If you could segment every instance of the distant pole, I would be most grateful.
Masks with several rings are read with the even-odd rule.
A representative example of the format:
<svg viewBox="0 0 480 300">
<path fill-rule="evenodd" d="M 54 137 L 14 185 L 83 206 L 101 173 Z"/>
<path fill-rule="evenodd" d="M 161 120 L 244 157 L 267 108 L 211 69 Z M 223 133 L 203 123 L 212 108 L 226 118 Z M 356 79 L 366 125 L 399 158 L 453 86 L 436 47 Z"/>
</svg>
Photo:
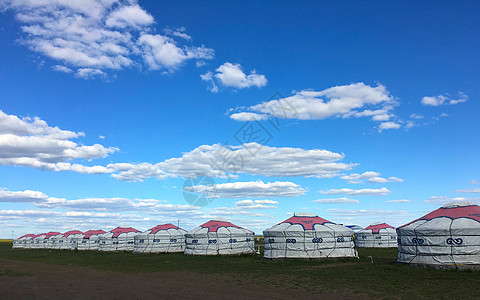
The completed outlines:
<svg viewBox="0 0 480 300">
<path fill-rule="evenodd" d="M 14 231 L 12 229 L 12 241 L 14 236 Z"/>
</svg>

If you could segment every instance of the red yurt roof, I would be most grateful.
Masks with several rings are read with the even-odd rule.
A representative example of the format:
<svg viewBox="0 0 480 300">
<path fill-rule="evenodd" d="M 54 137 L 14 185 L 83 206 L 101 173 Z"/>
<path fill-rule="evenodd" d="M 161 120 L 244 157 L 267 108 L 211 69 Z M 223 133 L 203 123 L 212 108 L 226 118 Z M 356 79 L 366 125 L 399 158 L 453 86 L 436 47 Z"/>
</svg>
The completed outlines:
<svg viewBox="0 0 480 300">
<path fill-rule="evenodd" d="M 150 229 L 149 228 L 150 234 L 156 234 L 158 231 L 172 229 L 178 229 L 180 228 L 172 224 L 164 224 L 162 225 L 158 225 Z"/>
<path fill-rule="evenodd" d="M 63 234 L 63 237 L 67 237 L 71 235 L 79 234 L 83 234 L 83 232 L 77 230 L 74 230 L 66 232 Z"/>
<path fill-rule="evenodd" d="M 87 239 L 88 239 L 93 235 L 97 235 L 106 233 L 105 231 L 101 230 L 89 230 L 84 233 L 84 237 L 82 238 Z"/>
<path fill-rule="evenodd" d="M 300 215 L 295 215 L 284 221 L 279 224 L 286 223 L 293 225 L 297 224 L 302 226 L 305 230 L 313 230 L 314 225 L 318 224 L 322 225 L 326 223 L 332 223 L 332 222 L 312 214 L 298 214 Z"/>
<path fill-rule="evenodd" d="M 34 234 L 26 234 L 22 236 L 17 239 L 21 239 L 24 238 L 29 237 L 33 238 L 37 236 Z"/>
<path fill-rule="evenodd" d="M 211 220 L 199 226 L 202 228 L 207 228 L 208 230 L 208 232 L 217 232 L 217 230 L 221 227 L 227 227 L 242 228 L 229 222 L 223 221 Z"/>
<path fill-rule="evenodd" d="M 394 229 L 394 227 L 386 223 L 381 223 L 379 224 L 373 224 L 365 228 L 365 230 L 372 230 L 372 233 L 378 233 L 380 229 L 383 229 L 390 228 Z"/>
<path fill-rule="evenodd" d="M 452 220 L 460 218 L 467 218 L 475 220 L 480 222 L 480 206 L 471 203 L 465 202 L 456 202 L 454 203 L 450 203 L 445 205 L 438 209 L 433 211 L 422 217 L 400 227 L 401 228 L 419 220 L 432 220 L 432 219 L 444 217 L 452 219 Z"/>
<path fill-rule="evenodd" d="M 141 232 L 138 230 L 130 227 L 128 228 L 124 228 L 118 227 L 116 228 L 111 230 L 110 232 L 113 233 L 113 236 L 111 237 L 115 238 L 119 236 L 119 235 L 123 233 L 136 232 Z"/>
<path fill-rule="evenodd" d="M 47 239 L 53 236 L 61 235 L 61 233 L 59 232 L 49 232 L 45 234 L 45 239 Z"/>
</svg>

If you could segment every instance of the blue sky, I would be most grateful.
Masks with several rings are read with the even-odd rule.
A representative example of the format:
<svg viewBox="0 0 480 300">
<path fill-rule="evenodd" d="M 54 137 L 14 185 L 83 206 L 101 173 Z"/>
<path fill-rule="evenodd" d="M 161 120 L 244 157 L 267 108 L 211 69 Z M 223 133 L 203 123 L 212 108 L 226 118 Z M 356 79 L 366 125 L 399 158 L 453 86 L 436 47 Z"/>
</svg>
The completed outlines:
<svg viewBox="0 0 480 300">
<path fill-rule="evenodd" d="M 146 229 L 162 223 L 178 221 L 187 230 L 210 219 L 226 219 L 259 233 L 299 211 L 309 211 L 334 222 L 365 226 L 381 220 L 397 227 L 451 201 L 480 202 L 479 145 L 479 22 L 480 5 L 473 2 L 331 2 L 264 2 L 99 1 L 73 1 L 47 0 L 42 2 L 2 0 L 0 71 L 0 237 L 47 231 L 108 229 L 118 225 Z"/>
</svg>

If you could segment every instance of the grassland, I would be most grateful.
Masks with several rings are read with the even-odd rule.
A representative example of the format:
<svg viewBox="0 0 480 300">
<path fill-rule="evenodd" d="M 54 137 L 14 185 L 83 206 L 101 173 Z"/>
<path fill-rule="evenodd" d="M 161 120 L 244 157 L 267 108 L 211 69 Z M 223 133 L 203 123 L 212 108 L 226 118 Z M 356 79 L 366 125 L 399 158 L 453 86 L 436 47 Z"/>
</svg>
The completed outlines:
<svg viewBox="0 0 480 300">
<path fill-rule="evenodd" d="M 11 250 L 11 242 L 0 242 L 0 259 L 16 260 L 30 262 L 39 262 L 66 266 L 71 265 L 127 273 L 141 273 L 166 271 L 193 272 L 200 274 L 226 274 L 246 278 L 266 287 L 300 288 L 316 293 L 324 291 L 339 292 L 377 298 L 433 298 L 478 299 L 477 286 L 480 282 L 480 272 L 465 271 L 425 269 L 406 266 L 395 262 L 397 253 L 396 249 L 359 249 L 360 259 L 347 259 L 312 261 L 273 261 L 262 259 L 261 255 L 252 255 L 225 257 L 214 256 L 212 257 L 186 256 L 182 254 L 147 254 L 86 252 L 62 250 Z"/>
</svg>

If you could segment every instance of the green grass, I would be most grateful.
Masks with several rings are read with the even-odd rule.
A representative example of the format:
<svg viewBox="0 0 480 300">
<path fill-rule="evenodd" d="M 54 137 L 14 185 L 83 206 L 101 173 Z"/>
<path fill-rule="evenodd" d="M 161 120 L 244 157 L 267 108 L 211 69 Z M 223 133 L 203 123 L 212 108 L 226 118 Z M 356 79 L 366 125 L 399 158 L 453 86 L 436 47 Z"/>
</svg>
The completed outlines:
<svg viewBox="0 0 480 300">
<path fill-rule="evenodd" d="M 11 250 L 11 243 L 3 242 L 0 246 L 0 258 L 7 259 L 39 262 L 63 265 L 73 265 L 124 272 L 186 271 L 209 274 L 211 273 L 236 275 L 253 280 L 266 287 L 279 286 L 286 288 L 303 288 L 314 291 L 349 292 L 379 298 L 456 298 L 472 299 L 477 297 L 476 287 L 480 280 L 480 272 L 465 271 L 425 269 L 407 266 L 395 262 L 397 253 L 396 249 L 359 249 L 360 259 L 347 259 L 310 261 L 273 261 L 262 259 L 260 255 L 251 255 L 224 257 L 218 256 L 204 257 L 179 254 L 134 254 L 126 252 L 113 253 L 88 252 L 61 250 Z M 373 258 L 373 262 L 368 256 Z"/>
</svg>

